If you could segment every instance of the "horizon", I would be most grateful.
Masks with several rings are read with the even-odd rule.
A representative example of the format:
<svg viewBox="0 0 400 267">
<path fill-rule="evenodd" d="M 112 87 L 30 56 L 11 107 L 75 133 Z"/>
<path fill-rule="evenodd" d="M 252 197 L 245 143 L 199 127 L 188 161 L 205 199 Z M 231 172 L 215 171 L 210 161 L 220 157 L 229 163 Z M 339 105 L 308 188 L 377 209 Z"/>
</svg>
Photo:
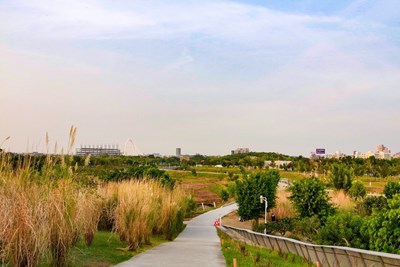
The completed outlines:
<svg viewBox="0 0 400 267">
<path fill-rule="evenodd" d="M 183 154 L 225 155 L 237 147 L 247 147 L 252 151 L 278 151 L 283 154 L 308 156 L 317 148 L 325 148 L 327 152 L 341 151 L 345 153 L 374 151 L 377 145 L 384 143 L 394 154 L 400 152 L 400 124 L 396 122 L 400 116 L 400 32 L 398 27 L 400 19 L 400 2 L 395 0 L 285 1 L 242 0 L 171 1 L 167 4 L 161 1 L 126 1 L 116 2 L 100 0 L 74 1 L 59 0 L 55 1 L 0 0 L 0 16 L 4 18 L 0 33 L 0 114 L 0 144 L 3 149 L 21 153 L 45 151 L 46 131 L 50 137 L 49 147 L 67 147 L 69 126 L 77 126 L 76 148 L 82 144 L 119 144 L 121 149 L 129 138 L 144 153 L 174 154 L 175 148 L 180 147 Z M 9 135 L 11 140 L 1 143 Z"/>
</svg>

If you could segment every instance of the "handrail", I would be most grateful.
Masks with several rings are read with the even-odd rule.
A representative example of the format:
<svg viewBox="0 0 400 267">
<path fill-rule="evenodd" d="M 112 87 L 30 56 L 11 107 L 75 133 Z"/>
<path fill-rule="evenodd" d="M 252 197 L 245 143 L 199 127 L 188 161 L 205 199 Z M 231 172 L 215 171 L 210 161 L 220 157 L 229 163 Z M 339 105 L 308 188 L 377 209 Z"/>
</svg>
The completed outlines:
<svg viewBox="0 0 400 267">
<path fill-rule="evenodd" d="M 338 267 L 355 267 L 360 266 L 367 267 L 378 266 L 391 267 L 400 266 L 400 255 L 366 250 L 354 248 L 337 246 L 333 246 L 317 245 L 300 241 L 294 239 L 259 233 L 250 230 L 233 227 L 231 226 L 223 225 L 221 226 L 239 235 L 249 242 L 259 246 L 286 253 L 289 252 L 305 258 L 308 262 L 319 262 L 321 266 Z"/>
</svg>

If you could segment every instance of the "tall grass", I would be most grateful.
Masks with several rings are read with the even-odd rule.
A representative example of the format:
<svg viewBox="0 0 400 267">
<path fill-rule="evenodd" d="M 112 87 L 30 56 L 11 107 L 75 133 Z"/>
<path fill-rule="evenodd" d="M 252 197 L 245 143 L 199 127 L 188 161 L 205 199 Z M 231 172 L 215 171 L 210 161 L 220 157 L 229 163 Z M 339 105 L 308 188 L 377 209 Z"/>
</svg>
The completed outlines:
<svg viewBox="0 0 400 267">
<path fill-rule="evenodd" d="M 70 248 L 78 242 L 79 238 L 83 238 L 87 246 L 92 243 L 99 224 L 100 218 L 105 218 L 118 234 L 122 240 L 127 242 L 131 251 L 144 244 L 150 243 L 150 236 L 154 233 L 162 233 L 169 239 L 173 239 L 182 228 L 184 215 L 187 208 L 187 196 L 179 189 L 171 190 L 164 187 L 156 181 L 129 181 L 92 186 L 82 186 L 74 171 L 78 166 L 71 166 L 72 159 L 72 148 L 75 138 L 76 128 L 71 127 L 69 143 L 66 156 L 61 150 L 61 156 L 47 155 L 43 164 L 38 168 L 37 158 L 26 155 L 13 160 L 15 156 L 0 150 L 0 265 L 9 265 L 17 267 L 30 267 L 37 266 L 41 257 L 47 255 L 51 255 L 52 265 L 56 267 L 62 267 L 67 265 Z M 45 140 L 48 144 L 48 134 Z M 85 164 L 91 159 L 87 158 Z"/>
<path fill-rule="evenodd" d="M 330 202 L 336 207 L 343 210 L 351 212 L 354 208 L 355 207 L 355 203 L 349 195 L 343 190 L 338 190 L 330 193 L 331 198 Z"/>
<path fill-rule="evenodd" d="M 47 155 L 44 165 L 39 171 L 35 166 L 35 158 L 28 155 L 20 156 L 17 160 L 13 160 L 11 153 L 0 152 L 0 259 L 2 264 L 10 264 L 14 266 L 37 266 L 40 257 L 51 251 L 53 266 L 66 266 L 69 248 L 74 244 L 82 232 L 89 241 L 96 230 L 101 206 L 99 201 L 88 188 L 83 187 L 74 181 L 73 169 L 66 163 L 71 162 L 72 154 L 59 156 Z M 71 127 L 68 152 L 72 148 L 77 128 Z"/>
<path fill-rule="evenodd" d="M 291 202 L 288 197 L 290 196 L 290 192 L 289 192 L 285 190 L 279 190 L 278 189 L 277 194 L 276 206 L 271 210 L 270 215 L 275 214 L 275 215 L 277 219 L 281 219 L 287 217 L 295 217 L 296 213 Z"/>
<path fill-rule="evenodd" d="M 167 238 L 171 240 L 180 232 L 183 226 L 183 220 L 187 207 L 188 198 L 181 190 L 177 189 L 172 191 L 162 186 L 157 182 L 153 180 L 132 180 L 115 183 L 115 182 L 107 184 L 102 190 L 102 195 L 106 201 L 106 205 L 109 209 L 106 211 L 114 223 L 114 229 L 119 235 L 121 239 L 129 244 L 128 250 L 135 250 L 142 245 L 150 243 L 150 236 L 154 233 L 162 233 Z"/>
</svg>

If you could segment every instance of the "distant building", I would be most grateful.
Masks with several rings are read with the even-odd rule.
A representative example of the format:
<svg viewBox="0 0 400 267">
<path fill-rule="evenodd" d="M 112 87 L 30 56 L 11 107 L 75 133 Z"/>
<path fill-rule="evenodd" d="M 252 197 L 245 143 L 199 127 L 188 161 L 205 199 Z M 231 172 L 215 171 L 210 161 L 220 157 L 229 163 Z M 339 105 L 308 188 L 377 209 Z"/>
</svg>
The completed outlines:
<svg viewBox="0 0 400 267">
<path fill-rule="evenodd" d="M 176 148 L 176 157 L 181 157 L 182 153 L 181 155 L 181 148 Z"/>
<path fill-rule="evenodd" d="M 376 151 L 379 152 L 390 153 L 392 152 L 388 149 L 390 148 L 385 147 L 383 144 L 379 144 L 381 145 L 378 145 Z"/>
<path fill-rule="evenodd" d="M 330 154 L 329 153 L 328 158 L 336 158 L 338 159 L 346 157 L 346 154 L 345 154 L 340 151 L 336 151 L 334 154 Z"/>
<path fill-rule="evenodd" d="M 145 156 L 157 158 L 159 158 L 163 156 L 159 153 L 152 153 Z"/>
<path fill-rule="evenodd" d="M 76 149 L 76 155 L 79 156 L 97 156 L 104 155 L 115 156 L 119 156 L 123 154 L 121 152 L 117 145 L 99 145 L 97 146 L 80 146 L 82 147 Z"/>
<path fill-rule="evenodd" d="M 250 152 L 249 148 L 238 148 L 234 150 L 231 150 L 231 154 L 233 155 L 234 154 L 249 153 Z"/>
<path fill-rule="evenodd" d="M 390 149 L 381 144 L 382 145 L 378 145 L 375 152 L 371 151 L 369 151 L 365 153 L 361 153 L 357 151 L 354 152 L 353 155 L 356 158 L 362 158 L 366 159 L 373 156 L 374 157 L 378 159 L 385 159 L 389 160 L 392 158 Z"/>
<path fill-rule="evenodd" d="M 394 158 L 400 158 L 400 152 L 395 154 L 391 157 Z"/>
</svg>

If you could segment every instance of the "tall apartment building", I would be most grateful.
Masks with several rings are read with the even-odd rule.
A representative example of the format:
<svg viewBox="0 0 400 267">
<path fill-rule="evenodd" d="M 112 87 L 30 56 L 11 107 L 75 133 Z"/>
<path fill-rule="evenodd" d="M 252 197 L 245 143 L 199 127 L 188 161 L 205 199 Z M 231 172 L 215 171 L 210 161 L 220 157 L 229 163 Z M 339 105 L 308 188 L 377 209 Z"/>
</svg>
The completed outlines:
<svg viewBox="0 0 400 267">
<path fill-rule="evenodd" d="M 181 155 L 181 148 L 176 148 L 176 157 L 181 157 L 182 153 Z"/>
</svg>

